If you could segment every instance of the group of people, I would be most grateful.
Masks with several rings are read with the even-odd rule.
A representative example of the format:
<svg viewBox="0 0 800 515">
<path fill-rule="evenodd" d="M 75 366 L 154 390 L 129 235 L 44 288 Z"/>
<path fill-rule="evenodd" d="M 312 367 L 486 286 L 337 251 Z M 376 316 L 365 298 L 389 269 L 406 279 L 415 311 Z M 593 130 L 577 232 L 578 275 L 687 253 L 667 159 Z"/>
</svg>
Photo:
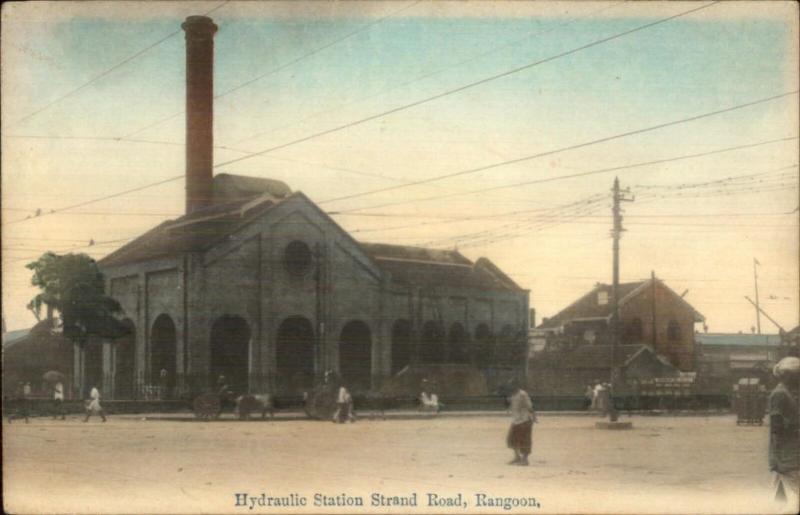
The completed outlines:
<svg viewBox="0 0 800 515">
<path fill-rule="evenodd" d="M 594 385 L 587 385 L 584 397 L 584 407 L 589 410 L 598 412 L 602 416 L 607 415 L 612 406 L 611 391 L 611 385 L 607 382 L 596 381 Z"/>
<path fill-rule="evenodd" d="M 29 382 L 20 382 L 17 400 L 18 406 L 16 412 L 9 414 L 8 420 L 10 424 L 16 418 L 24 419 L 26 423 L 29 423 L 30 409 L 30 401 L 32 397 L 32 390 Z M 57 381 L 50 385 L 52 397 L 52 419 L 66 420 L 66 415 L 64 405 L 65 394 L 63 382 Z M 95 414 L 100 416 L 103 422 L 107 421 L 105 413 L 100 402 L 100 390 L 94 385 L 89 392 L 89 399 L 85 401 L 85 415 L 84 422 L 88 422 L 91 416 Z"/>
</svg>

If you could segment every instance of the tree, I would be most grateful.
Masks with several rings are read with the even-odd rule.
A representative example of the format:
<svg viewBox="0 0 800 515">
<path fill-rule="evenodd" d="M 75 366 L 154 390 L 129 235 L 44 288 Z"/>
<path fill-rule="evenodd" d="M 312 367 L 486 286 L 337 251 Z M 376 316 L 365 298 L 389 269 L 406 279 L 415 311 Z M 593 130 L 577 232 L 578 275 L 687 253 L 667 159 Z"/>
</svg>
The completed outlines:
<svg viewBox="0 0 800 515">
<path fill-rule="evenodd" d="M 113 299 L 105 294 L 103 276 L 94 260 L 86 254 L 75 254 L 57 255 L 48 251 L 37 260 L 25 266 L 33 271 L 32 284 L 41 290 L 27 306 L 41 321 L 41 309 L 46 306 L 48 319 L 57 311 L 61 320 L 64 336 L 81 345 L 85 344 L 91 335 L 106 338 L 117 338 L 127 333 L 127 328 L 113 316 L 121 311 L 121 306 Z"/>
</svg>

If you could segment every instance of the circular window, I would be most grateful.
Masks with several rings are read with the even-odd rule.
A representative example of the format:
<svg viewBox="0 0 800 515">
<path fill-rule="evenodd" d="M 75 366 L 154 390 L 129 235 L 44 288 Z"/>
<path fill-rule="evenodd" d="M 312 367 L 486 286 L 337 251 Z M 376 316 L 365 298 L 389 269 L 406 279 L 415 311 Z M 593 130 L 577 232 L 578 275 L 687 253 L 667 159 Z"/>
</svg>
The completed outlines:
<svg viewBox="0 0 800 515">
<path fill-rule="evenodd" d="M 292 275 L 297 276 L 305 275 L 310 270 L 312 263 L 312 254 L 311 250 L 307 244 L 301 241 L 294 241 L 288 244 L 284 253 L 284 262 L 288 272 Z"/>
</svg>

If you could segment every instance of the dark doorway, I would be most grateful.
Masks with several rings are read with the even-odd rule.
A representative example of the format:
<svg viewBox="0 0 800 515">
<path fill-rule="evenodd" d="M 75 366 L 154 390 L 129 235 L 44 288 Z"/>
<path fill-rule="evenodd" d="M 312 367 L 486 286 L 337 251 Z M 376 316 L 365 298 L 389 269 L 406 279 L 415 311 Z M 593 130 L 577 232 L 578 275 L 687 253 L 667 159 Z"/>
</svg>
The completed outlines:
<svg viewBox="0 0 800 515">
<path fill-rule="evenodd" d="M 461 323 L 457 322 L 451 325 L 448 337 L 448 363 L 463 364 L 469 363 L 469 356 L 467 348 L 469 337 L 464 327 Z"/>
<path fill-rule="evenodd" d="M 176 352 L 177 344 L 175 323 L 167 314 L 161 314 L 156 318 L 151 330 L 150 361 L 150 384 L 159 387 L 159 397 L 171 397 L 174 391 L 177 369 Z"/>
<path fill-rule="evenodd" d="M 363 392 L 369 390 L 371 385 L 372 359 L 372 352 L 371 333 L 367 324 L 361 321 L 350 321 L 342 328 L 339 346 L 339 370 L 345 385 L 354 392 Z"/>
<path fill-rule="evenodd" d="M 227 384 L 234 394 L 239 394 L 247 392 L 249 388 L 249 356 L 250 330 L 246 321 L 238 316 L 224 315 L 216 320 L 211 328 L 210 363 L 209 373 L 211 386 L 217 386 L 220 376 L 224 376 Z"/>
<path fill-rule="evenodd" d="M 314 371 L 314 333 L 312 324 L 308 319 L 295 315 L 284 320 L 279 327 L 276 348 L 276 385 L 278 394 L 291 395 L 301 394 L 313 387 Z"/>
<path fill-rule="evenodd" d="M 392 360 L 391 366 L 392 374 L 395 374 L 411 363 L 413 358 L 414 348 L 411 338 L 411 325 L 410 321 L 403 319 L 397 319 L 393 325 L 392 330 L 392 350 L 391 354 Z"/>
<path fill-rule="evenodd" d="M 135 349 L 136 333 L 134 324 L 131 319 L 126 319 L 121 322 L 128 333 L 114 341 L 115 351 L 114 397 L 117 399 L 133 399 L 135 395 Z"/>
<path fill-rule="evenodd" d="M 420 361 L 424 364 L 440 364 L 445 362 L 445 354 L 446 350 L 445 341 L 445 333 L 443 325 L 439 322 L 429 321 L 423 325 L 422 332 L 422 339 L 420 353 Z"/>
<path fill-rule="evenodd" d="M 87 397 L 91 391 L 92 387 L 96 387 L 102 394 L 103 384 L 103 345 L 101 341 L 91 337 L 84 347 L 85 396 Z"/>
<path fill-rule="evenodd" d="M 491 366 L 494 354 L 492 334 L 487 324 L 481 323 L 476 327 L 475 334 L 475 343 L 473 347 L 473 353 L 472 357 L 473 365 L 479 368 L 485 368 Z"/>
</svg>

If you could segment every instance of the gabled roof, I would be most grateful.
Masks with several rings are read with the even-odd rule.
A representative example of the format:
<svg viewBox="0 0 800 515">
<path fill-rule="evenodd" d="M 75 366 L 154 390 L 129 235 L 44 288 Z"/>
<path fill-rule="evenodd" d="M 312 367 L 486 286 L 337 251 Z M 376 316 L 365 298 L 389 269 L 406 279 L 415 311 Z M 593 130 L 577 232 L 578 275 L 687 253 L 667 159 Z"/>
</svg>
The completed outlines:
<svg viewBox="0 0 800 515">
<path fill-rule="evenodd" d="M 24 329 L 9 331 L 2 335 L 2 348 L 5 349 L 10 347 L 14 345 L 20 341 L 25 337 L 31 332 L 32 328 Z"/>
<path fill-rule="evenodd" d="M 612 316 L 612 285 L 598 283 L 590 292 L 581 297 L 566 308 L 540 325 L 539 328 L 544 329 L 557 328 L 571 321 L 582 319 L 606 319 Z M 619 302 L 620 307 L 646 290 L 652 284 L 653 278 L 644 281 L 620 283 L 618 288 Z M 661 280 L 655 279 L 658 283 L 669 291 L 692 311 L 695 321 L 703 321 L 704 317 L 689 304 L 668 287 Z M 600 293 L 606 294 L 608 300 L 604 305 L 597 302 Z"/>
<path fill-rule="evenodd" d="M 524 291 L 486 258 L 480 258 L 475 264 L 457 251 L 434 249 L 375 243 L 360 243 L 365 252 L 373 259 L 380 269 L 390 274 L 393 281 L 399 284 L 427 288 L 442 286 L 455 286 L 490 290 L 499 290 Z"/>
<path fill-rule="evenodd" d="M 52 321 L 48 320 L 38 321 L 32 328 L 11 331 L 4 333 L 2 341 L 2 347 L 4 351 L 21 344 L 35 340 L 50 340 L 67 341 L 61 332 L 54 330 Z"/>
<path fill-rule="evenodd" d="M 256 199 L 242 200 L 225 204 L 217 205 L 181 217 L 175 220 L 166 221 L 106 256 L 99 261 L 100 266 L 115 266 L 190 252 L 195 252 L 207 250 L 219 243 L 260 215 L 286 200 L 272 197 L 263 197 Z"/>
<path fill-rule="evenodd" d="M 259 195 L 209 207 L 161 224 L 101 259 L 99 265 L 106 267 L 133 263 L 191 252 L 203 252 L 222 242 L 258 217 L 290 199 L 301 198 L 314 205 L 306 196 L 299 192 L 283 197 L 277 196 L 285 191 L 279 185 L 265 184 L 252 184 L 251 178 L 241 181 L 236 176 L 215 176 L 215 191 L 221 191 L 222 185 L 236 191 L 255 191 L 259 187 L 271 189 Z M 519 286 L 488 259 L 480 258 L 474 263 L 457 251 L 374 243 L 359 243 L 342 230 L 344 235 L 360 247 L 379 269 L 389 274 L 393 281 L 400 284 L 429 288 L 439 286 L 454 286 L 489 290 L 526 291 Z M 321 215 L 329 219 L 328 215 L 320 210 Z"/>
</svg>

